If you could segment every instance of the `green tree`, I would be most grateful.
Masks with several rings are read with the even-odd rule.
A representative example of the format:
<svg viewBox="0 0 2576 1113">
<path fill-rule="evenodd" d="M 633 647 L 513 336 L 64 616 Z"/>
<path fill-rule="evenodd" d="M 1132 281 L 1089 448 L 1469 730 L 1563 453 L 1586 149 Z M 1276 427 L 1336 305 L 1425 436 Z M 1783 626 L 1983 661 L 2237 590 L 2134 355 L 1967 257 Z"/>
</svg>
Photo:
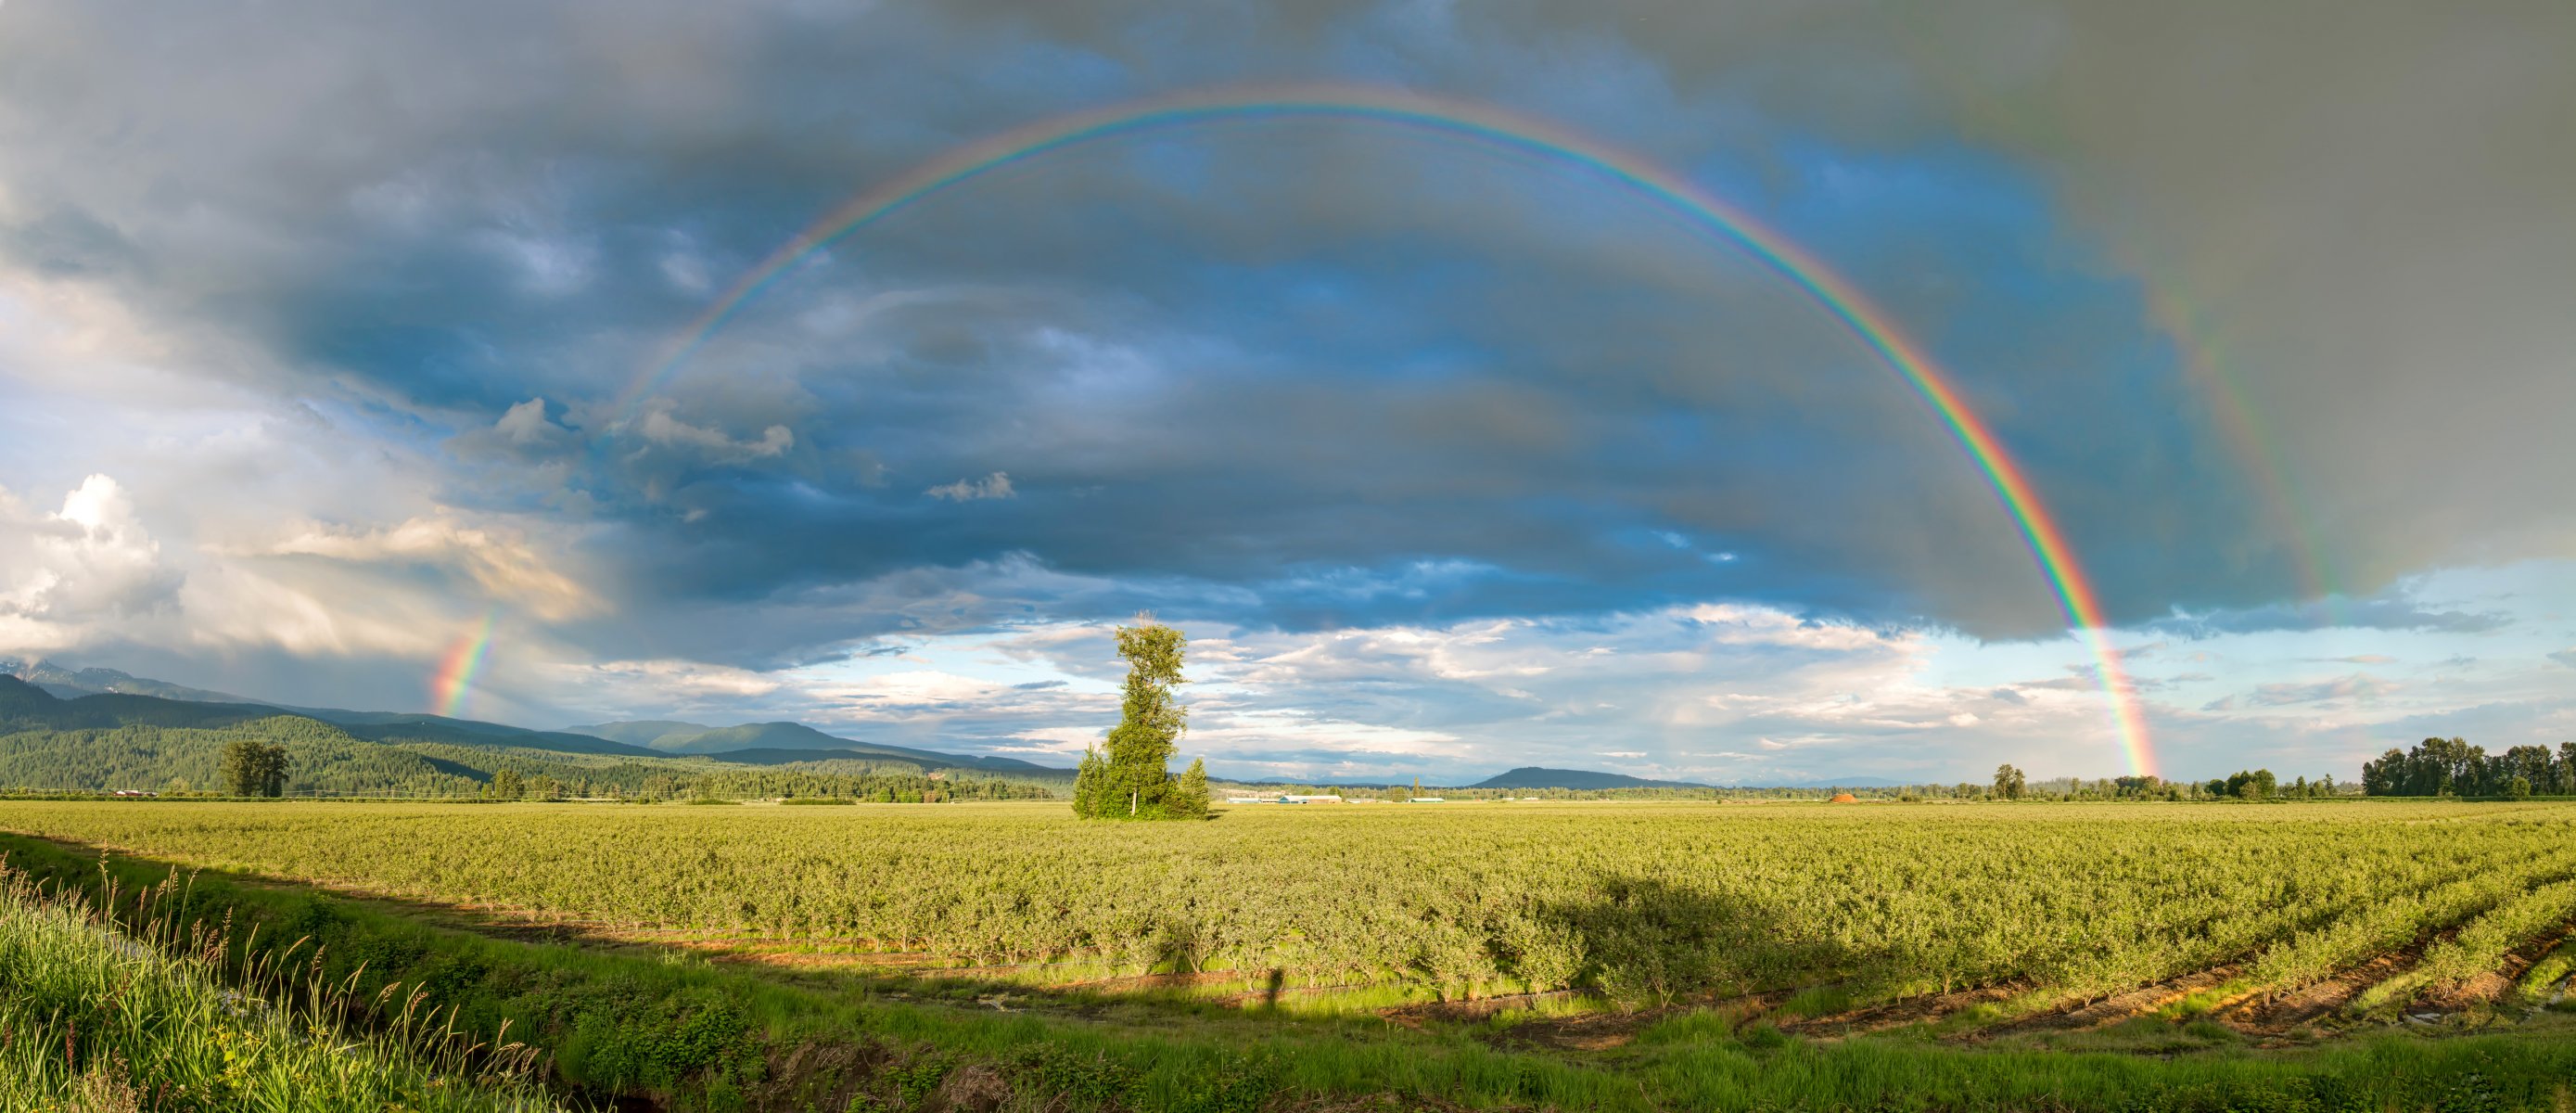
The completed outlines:
<svg viewBox="0 0 2576 1113">
<path fill-rule="evenodd" d="M 1202 759 L 1194 759 L 1180 777 L 1170 796 L 1167 808 L 1176 818 L 1200 818 L 1207 815 L 1210 803 L 1208 782 Z"/>
<path fill-rule="evenodd" d="M 486 788 L 486 795 L 494 799 L 513 800 L 521 798 L 524 794 L 523 780 L 516 770 L 504 767 L 494 772 Z"/>
<path fill-rule="evenodd" d="M 552 775 L 539 774 L 527 781 L 525 798 L 549 801 L 559 799 L 562 795 L 562 786 Z"/>
<path fill-rule="evenodd" d="M 2523 776 L 2513 776 L 2506 786 L 2506 795 L 2513 799 L 2519 800 L 2526 799 L 2532 794 L 2532 783 Z"/>
<path fill-rule="evenodd" d="M 231 795 L 245 797 L 258 795 L 261 787 L 259 768 L 261 744 L 248 739 L 235 739 L 226 744 L 222 756 L 220 770 L 222 781 Z"/>
<path fill-rule="evenodd" d="M 220 768 L 221 778 L 233 795 L 245 797 L 263 796 L 272 798 L 282 796 L 289 768 L 287 752 L 282 745 L 270 745 L 246 738 L 236 738 L 225 745 Z"/>
<path fill-rule="evenodd" d="M 1178 630 L 1141 614 L 1135 625 L 1116 628 L 1118 653 L 1130 666 L 1122 691 L 1122 719 L 1108 732 L 1104 753 L 1087 756 L 1077 774 L 1075 809 L 1084 818 L 1163 819 L 1205 814 L 1204 793 L 1194 811 L 1179 801 L 1179 789 L 1168 767 L 1177 750 L 1177 739 L 1186 729 L 1186 710 L 1177 703 L 1173 690 L 1185 681 L 1182 674 L 1186 637 Z"/>
<path fill-rule="evenodd" d="M 2023 796 L 2026 789 L 2026 776 L 2024 772 L 2009 764 L 1999 765 L 1994 777 L 1993 791 L 1996 798 L 2017 800 Z"/>
<path fill-rule="evenodd" d="M 1085 818 L 1101 818 L 1109 814 L 1107 801 L 1113 789 L 1108 780 L 1108 769 L 1096 746 L 1087 746 L 1085 753 L 1078 765 L 1073 788 L 1073 806 L 1077 816 Z"/>
</svg>

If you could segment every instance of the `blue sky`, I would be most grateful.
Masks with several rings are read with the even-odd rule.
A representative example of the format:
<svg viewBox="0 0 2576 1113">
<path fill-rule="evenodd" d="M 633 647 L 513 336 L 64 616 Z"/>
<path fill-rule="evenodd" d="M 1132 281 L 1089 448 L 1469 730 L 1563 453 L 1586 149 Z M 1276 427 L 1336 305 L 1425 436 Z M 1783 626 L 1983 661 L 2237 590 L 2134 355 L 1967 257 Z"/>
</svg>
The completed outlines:
<svg viewBox="0 0 2576 1113">
<path fill-rule="evenodd" d="M 499 634 L 471 713 L 538 726 L 616 718 L 799 719 L 854 736 L 981 752 L 1070 755 L 1115 717 L 1108 626 L 1148 608 L 1194 636 L 1193 751 L 1225 775 L 1467 778 L 1534 763 L 1728 782 L 1866 776 L 1973 779 L 2006 759 L 2044 776 L 2126 773 L 2092 664 L 1991 488 L 1918 397 L 1776 275 L 1579 171 L 1353 121 L 1285 120 L 1169 131 L 1050 155 L 939 195 L 799 266 L 631 407 L 620 397 L 722 289 L 837 202 L 978 136 L 1124 99 L 1252 81 L 1360 81 L 1504 106 L 1642 153 L 1747 210 L 1826 260 L 1930 350 L 2032 478 L 2106 602 L 2167 774 L 2209 776 L 2249 764 L 2346 778 L 2381 748 L 2440 732 L 2495 746 L 2576 738 L 2576 511 L 2562 417 L 2576 410 L 2576 243 L 2563 8 L 2503 5 L 2483 24 L 2393 10 L 2258 26 L 2230 8 L 1998 2 L 1928 27 L 1896 4 L 1807 19 L 1759 5 L 1053 5 L 451 6 L 404 12 L 15 3 L 0 16 L 0 489 L 0 650 L 302 703 L 425 708 L 434 662 L 489 613 Z M 2195 355 L 2254 408 L 2266 445 L 2239 444 Z M 2150 309 L 2159 299 L 2196 308 L 2188 336 Z M 2304 534 L 2339 578 L 2303 575 Z M 2277 466 L 2300 521 L 2263 494 Z"/>
</svg>

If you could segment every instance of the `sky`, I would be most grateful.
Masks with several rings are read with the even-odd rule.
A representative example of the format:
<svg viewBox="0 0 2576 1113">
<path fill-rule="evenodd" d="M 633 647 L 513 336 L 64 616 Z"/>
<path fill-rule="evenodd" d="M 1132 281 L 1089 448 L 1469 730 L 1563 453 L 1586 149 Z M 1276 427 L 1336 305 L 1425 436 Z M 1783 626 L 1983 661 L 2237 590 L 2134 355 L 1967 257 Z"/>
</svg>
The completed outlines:
<svg viewBox="0 0 2576 1113">
<path fill-rule="evenodd" d="M 1188 754 L 1222 777 L 1465 780 L 1532 763 L 1718 783 L 1985 779 L 2003 761 L 2039 776 L 2330 774 L 2435 733 L 2500 748 L 2576 739 L 2576 67 L 2576 5 L 1976 1 L 1954 5 L 1746 0 L 907 3 L 13 3 L 0 7 L 0 652 L 307 705 L 429 711 L 440 661 L 492 630 L 463 714 L 538 727 L 634 718 L 806 722 L 849 737 L 1070 764 L 1117 716 L 1113 626 L 1147 610 L 1191 637 Z M 1829 309 L 1741 245 L 1580 160 L 1383 119 L 1278 112 L 1139 130 L 1036 154 L 940 190 L 792 262 L 708 331 L 698 327 L 758 267 L 837 208 L 986 138 L 1133 103 L 1297 88 L 1511 115 L 1715 198 L 1861 295 L 1948 383 L 2027 483 L 2104 624 L 2080 631 L 2016 517 L 1942 415 Z"/>
</svg>

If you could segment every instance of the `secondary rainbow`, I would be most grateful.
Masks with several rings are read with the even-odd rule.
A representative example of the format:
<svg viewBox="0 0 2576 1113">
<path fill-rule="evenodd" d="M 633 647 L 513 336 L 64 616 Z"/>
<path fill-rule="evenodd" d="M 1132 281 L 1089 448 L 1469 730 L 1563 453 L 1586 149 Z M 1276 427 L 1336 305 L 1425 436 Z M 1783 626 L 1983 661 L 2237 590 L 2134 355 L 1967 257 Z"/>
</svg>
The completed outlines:
<svg viewBox="0 0 2576 1113">
<path fill-rule="evenodd" d="M 739 310 L 808 256 L 944 190 L 1065 148 L 1146 133 L 1201 125 L 1281 119 L 1336 120 L 1416 129 L 1573 166 L 1682 216 L 1788 281 L 1843 325 L 1924 399 L 1974 460 L 2028 544 L 2072 628 L 2094 657 L 2121 747 L 2134 773 L 2154 773 L 2156 762 L 2135 691 L 2110 638 L 2099 596 L 2025 474 L 1933 360 L 1889 316 L 1817 257 L 1741 210 L 1648 160 L 1549 123 L 1491 107 L 1376 86 L 1304 85 L 1223 88 L 1134 101 L 1034 123 L 956 148 L 849 200 L 779 248 L 712 303 L 621 396 L 616 410 L 624 420 Z"/>
<path fill-rule="evenodd" d="M 482 665 L 491 642 L 493 618 L 487 613 L 474 628 L 448 651 L 433 679 L 432 690 L 438 713 L 450 717 L 460 717 L 476 676 Z"/>
<path fill-rule="evenodd" d="M 2339 626 L 2344 617 L 2342 580 L 2315 528 L 2317 518 L 2281 448 L 2279 438 L 2270 431 L 2239 378 L 2230 371 L 2226 330 L 2219 321 L 2182 295 L 2179 283 L 2149 281 L 2144 287 L 2144 303 L 2151 319 L 2175 345 L 2187 378 L 2201 390 L 2237 457 L 2253 476 L 2255 487 L 2289 546 L 2293 568 L 2305 597 L 2317 600 L 2325 623 Z"/>
</svg>

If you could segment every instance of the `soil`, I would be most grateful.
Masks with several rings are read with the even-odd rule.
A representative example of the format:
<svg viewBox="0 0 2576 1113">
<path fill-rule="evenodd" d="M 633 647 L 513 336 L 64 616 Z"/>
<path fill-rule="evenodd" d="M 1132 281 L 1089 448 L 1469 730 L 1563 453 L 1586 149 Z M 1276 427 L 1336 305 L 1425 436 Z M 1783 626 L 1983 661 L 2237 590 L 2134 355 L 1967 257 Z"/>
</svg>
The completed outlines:
<svg viewBox="0 0 2576 1113">
<path fill-rule="evenodd" d="M 2096 1030 L 2151 1013 L 2193 995 L 2220 985 L 2240 973 L 2240 966 L 2224 965 L 2200 970 L 2087 1003 L 2071 1005 L 1990 1027 L 1975 1034 L 1977 1038 L 2025 1032 Z"/>
<path fill-rule="evenodd" d="M 1827 1041 L 1933 1023 L 1975 1006 L 2004 1001 L 2028 991 L 2027 985 L 2006 984 L 1907 998 L 1888 1003 L 1810 1018 L 1782 1019 L 1777 1026 L 1784 1032 Z"/>
</svg>

